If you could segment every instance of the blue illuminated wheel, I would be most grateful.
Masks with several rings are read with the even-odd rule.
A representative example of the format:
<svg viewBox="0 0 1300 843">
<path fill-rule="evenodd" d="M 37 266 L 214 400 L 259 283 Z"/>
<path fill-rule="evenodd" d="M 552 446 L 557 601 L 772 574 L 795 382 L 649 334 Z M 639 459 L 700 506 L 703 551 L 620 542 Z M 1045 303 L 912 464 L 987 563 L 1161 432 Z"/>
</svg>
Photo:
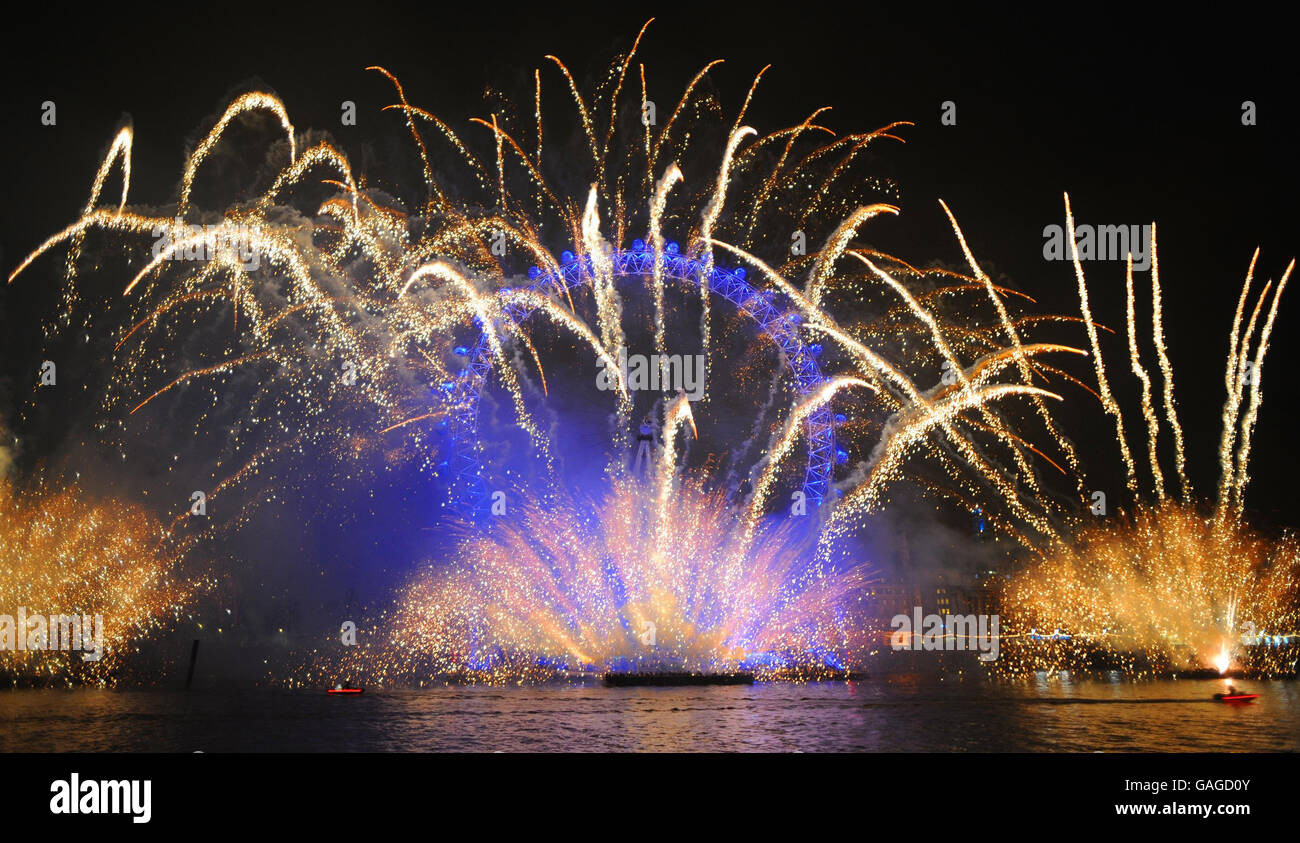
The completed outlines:
<svg viewBox="0 0 1300 843">
<path fill-rule="evenodd" d="M 659 257 L 663 278 L 699 286 L 708 268 L 709 291 L 731 302 L 777 345 L 785 364 L 792 373 L 798 395 L 806 396 L 828 380 L 816 360 L 822 349 L 818 343 L 805 344 L 799 330 L 801 315 L 791 309 L 778 306 L 776 295 L 756 289 L 745 281 L 745 269 L 726 270 L 680 254 L 676 243 L 669 243 Z M 479 335 L 475 344 L 455 349 L 466 358 L 466 366 L 454 379 L 441 384 L 442 397 L 449 409 L 446 426 L 451 454 L 439 467 L 450 473 L 452 507 L 467 513 L 480 513 L 488 501 L 478 430 L 480 398 L 494 362 L 488 336 L 475 317 Z M 835 447 L 835 417 L 824 403 L 805 420 L 808 455 L 802 490 L 813 506 L 823 501 L 832 481 L 834 463 L 843 462 L 848 455 Z M 530 272 L 530 291 L 543 295 L 559 293 L 593 282 L 591 257 L 579 258 L 565 251 L 559 271 L 547 274 L 534 267 Z M 639 239 L 630 250 L 612 252 L 610 260 L 613 277 L 653 277 L 655 252 Z M 527 321 L 536 308 L 508 301 L 504 309 L 519 325 Z"/>
</svg>

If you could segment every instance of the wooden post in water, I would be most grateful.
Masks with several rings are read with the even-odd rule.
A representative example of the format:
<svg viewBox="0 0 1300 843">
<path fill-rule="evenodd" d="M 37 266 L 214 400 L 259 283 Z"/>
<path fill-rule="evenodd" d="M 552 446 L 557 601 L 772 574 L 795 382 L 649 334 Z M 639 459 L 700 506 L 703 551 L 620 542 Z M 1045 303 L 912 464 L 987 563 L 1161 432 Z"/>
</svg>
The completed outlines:
<svg viewBox="0 0 1300 843">
<path fill-rule="evenodd" d="M 199 639 L 194 639 L 192 645 L 191 654 L 185 686 L 187 691 L 191 688 L 199 646 Z"/>
</svg>

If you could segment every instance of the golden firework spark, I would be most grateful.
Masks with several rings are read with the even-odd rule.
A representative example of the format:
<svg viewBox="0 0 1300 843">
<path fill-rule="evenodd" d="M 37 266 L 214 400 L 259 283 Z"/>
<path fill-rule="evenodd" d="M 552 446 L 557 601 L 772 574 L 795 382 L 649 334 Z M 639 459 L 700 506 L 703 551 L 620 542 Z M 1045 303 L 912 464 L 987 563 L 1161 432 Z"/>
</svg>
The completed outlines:
<svg viewBox="0 0 1300 843">
<path fill-rule="evenodd" d="M 1125 441 L 1123 415 L 1109 385 L 1089 307 L 1087 285 L 1076 249 L 1073 254 L 1082 311 L 1092 349 L 1101 402 L 1115 422 L 1133 507 L 1061 532 L 1006 589 L 1005 610 L 1013 621 L 998 669 L 1008 674 L 1029 670 L 1122 670 L 1132 674 L 1156 674 L 1175 669 L 1214 667 L 1222 672 L 1235 665 L 1260 674 L 1295 674 L 1297 662 L 1296 630 L 1300 628 L 1300 546 L 1290 533 L 1278 538 L 1264 537 L 1242 522 L 1251 433 L 1262 397 L 1262 368 L 1282 292 L 1295 264 L 1291 261 L 1274 291 L 1262 329 L 1255 333 L 1272 285 L 1260 292 L 1244 333 L 1240 330 L 1259 251 L 1252 258 L 1230 331 L 1217 503 L 1195 499 L 1186 478 L 1182 431 L 1176 412 L 1172 369 L 1165 346 L 1154 223 L 1151 227 L 1152 335 L 1163 379 L 1163 403 L 1175 447 L 1175 468 L 1183 498 L 1168 498 L 1157 454 L 1161 428 L 1152 400 L 1153 384 L 1140 359 L 1131 253 L 1126 269 L 1126 321 L 1130 368 L 1139 382 L 1141 407 L 1146 420 L 1153 495 L 1149 503 L 1141 498 L 1134 460 Z M 1073 227 L 1068 196 L 1065 208 L 1072 238 Z M 1249 384 L 1249 399 L 1244 417 L 1240 409 Z M 1252 341 L 1256 352 L 1247 365 Z"/>
<path fill-rule="evenodd" d="M 323 141 L 300 151 L 287 105 L 269 92 L 252 92 L 234 99 L 184 164 L 173 216 L 143 214 L 128 205 L 132 135 L 120 133 L 100 167 L 81 218 L 40 245 L 10 276 L 11 283 L 45 253 L 69 243 L 64 303 L 50 330 L 98 327 L 102 312 L 78 307 L 77 267 L 89 236 L 139 247 L 111 313 L 122 313 L 100 412 L 113 447 L 170 423 L 170 401 L 206 408 L 192 422 L 195 437 L 222 429 L 213 470 L 240 523 L 262 497 L 249 489 L 256 476 L 273 483 L 270 461 L 330 451 L 349 480 L 361 472 L 356 455 L 384 440 L 392 457 L 436 466 L 448 409 L 429 393 L 456 380 L 464 336 L 482 331 L 494 373 L 550 475 L 555 473 L 554 445 L 530 404 L 533 366 L 546 386 L 544 324 L 556 325 L 579 352 L 611 365 L 629 335 L 629 293 L 614 276 L 612 254 L 627 251 L 643 231 L 652 256 L 650 329 L 657 352 L 688 343 L 705 349 L 710 373 L 725 370 L 721 337 L 753 335 L 745 313 L 711 306 L 708 269 L 725 256 L 757 272 L 759 294 L 780 303 L 802 343 L 824 345 L 822 389 L 796 394 L 770 336 L 748 344 L 735 390 L 758 404 L 747 443 L 730 471 L 756 481 L 747 502 L 720 507 L 711 495 L 686 493 L 686 459 L 670 447 L 656 478 L 656 530 L 669 532 L 644 547 L 597 536 L 596 541 L 623 554 L 629 580 L 665 566 L 686 565 L 685 541 L 667 521 L 674 506 L 705 530 L 734 531 L 721 584 L 738 590 L 739 553 L 762 534 L 765 508 L 792 471 L 791 453 L 811 412 L 834 406 L 855 419 L 837 432 L 840 444 L 866 457 L 844 469 L 835 486 L 843 501 L 808 501 L 821 520 L 817 570 L 842 570 L 830 551 L 883 504 L 890 486 L 932 472 L 915 484 L 940 496 L 980 500 L 996 529 L 1036 549 L 1058 537 L 1060 515 L 1039 491 L 1038 466 L 1078 462 L 1045 409 L 1059 394 L 1031 381 L 1068 376 L 1042 360 L 1048 354 L 1078 352 L 1068 345 L 1027 341 L 1031 325 L 1073 318 L 1023 315 L 979 268 L 951 212 L 943 206 L 973 274 L 920 269 L 859 242 L 872 219 L 899 214 L 897 185 L 861 172 L 869 145 L 898 138 L 895 122 L 874 131 L 837 135 L 819 107 L 800 123 L 764 132 L 743 124 L 764 68 L 731 120 L 701 81 L 721 63 L 709 62 L 691 79 L 661 128 L 648 118 L 621 133 L 621 96 L 645 111 L 651 106 L 643 65 L 640 92 L 626 92 L 625 80 L 641 35 L 595 92 L 583 92 L 558 56 L 543 57 L 558 72 L 590 159 L 580 180 L 569 157 L 544 149 L 541 67 L 527 91 L 529 108 L 494 105 L 464 130 L 410 103 L 395 75 L 374 66 L 391 83 L 422 168 L 421 195 L 395 198 L 374 188 L 342 151 Z M 276 116 L 288 147 L 284 166 L 260 196 L 215 210 L 199 207 L 195 187 L 229 127 L 254 111 Z M 604 450 L 612 489 L 603 509 L 614 520 L 631 518 L 636 481 L 627 476 L 632 398 L 621 380 L 613 400 L 614 431 Z M 685 338 L 669 335 L 667 257 L 679 255 L 703 262 L 703 283 L 681 283 L 700 330 Z M 699 407 L 680 399 L 668 408 L 662 428 L 669 443 L 688 425 L 697 432 L 733 412 L 714 380 Z M 459 575 L 469 592 L 486 593 L 491 553 L 471 540 Z M 724 621 L 706 651 L 760 639 L 737 616 Z M 530 283 L 576 262 L 590 267 L 590 288 Z M 115 210 L 94 207 L 114 165 L 123 171 L 123 200 Z M 547 647 L 578 659 L 617 652 L 569 629 L 576 649 Z M 1028 399 L 1047 430 L 1044 443 L 1022 427 L 1013 399 Z M 770 605 L 784 592 L 772 582 L 763 595 L 749 594 L 745 618 Z M 558 515 L 537 509 L 533 524 L 576 530 Z M 1097 345 L 1080 268 L 1085 324 Z M 659 580 L 672 583 L 693 573 L 663 569 Z M 530 605 L 521 591 L 507 607 L 518 612 Z M 308 204 L 307 185 L 330 194 Z M 674 606 L 696 606 L 680 593 Z"/>
<path fill-rule="evenodd" d="M 0 615 L 7 616 L 0 624 L 0 679 L 26 684 L 115 683 L 141 643 L 161 635 L 189 613 L 198 597 L 213 586 L 211 578 L 185 570 L 180 563 L 187 543 L 173 539 L 158 519 L 136 505 L 114 500 L 94 500 L 73 482 L 50 488 L 16 489 L 9 478 L 0 478 Z M 58 616 L 99 617 L 102 653 L 98 660 L 83 658 L 88 646 L 79 651 L 48 648 L 58 636 L 33 624 L 26 629 L 17 628 L 19 613 L 46 619 Z M 23 636 L 25 649 L 17 648 L 17 636 Z M 87 623 L 83 634 L 89 636 L 91 624 Z"/>
</svg>

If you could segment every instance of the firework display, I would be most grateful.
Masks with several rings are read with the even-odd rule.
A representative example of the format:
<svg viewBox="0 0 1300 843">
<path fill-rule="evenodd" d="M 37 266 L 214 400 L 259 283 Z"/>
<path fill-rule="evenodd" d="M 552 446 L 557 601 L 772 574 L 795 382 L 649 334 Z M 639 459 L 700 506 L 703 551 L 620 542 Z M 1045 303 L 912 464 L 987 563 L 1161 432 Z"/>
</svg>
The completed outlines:
<svg viewBox="0 0 1300 843">
<path fill-rule="evenodd" d="M 1066 215 L 1080 314 L 1037 313 L 1036 302 L 985 273 L 948 205 L 939 203 L 967 267 L 921 268 L 868 245 L 871 222 L 899 215 L 898 185 L 869 171 L 876 147 L 903 140 L 909 123 L 837 135 L 822 107 L 766 133 L 745 124 L 766 68 L 730 112 L 707 82 L 718 61 L 699 69 L 671 109 L 656 109 L 638 53 L 645 28 L 593 90 L 583 90 L 563 61 L 547 54 L 520 98 L 489 90 L 487 116 L 453 122 L 410 102 L 396 75 L 375 65 L 396 101 L 383 110 L 408 137 L 419 180 L 393 188 L 394 174 L 362 172 L 328 134 L 295 126 L 285 101 L 262 89 L 234 96 L 185 159 L 175 197 L 157 208 L 132 201 L 133 128 L 115 134 L 79 217 L 18 262 L 8 280 L 19 285 L 37 262 L 62 259 L 63 288 L 43 334 L 51 349 L 75 336 L 111 337 L 110 357 L 93 396 L 98 447 L 126 462 L 150 461 L 157 512 L 121 502 L 86 508 L 75 486 L 27 499 L 5 486 L 0 597 L 87 613 L 112 604 L 109 657 L 96 669 L 17 658 L 0 669 L 98 679 L 137 642 L 187 610 L 212 585 L 204 548 L 250 529 L 268 504 L 309 497 L 319 519 L 340 519 L 331 502 L 401 471 L 429 479 L 440 549 L 408 562 L 390 602 L 365 619 L 357 647 L 304 646 L 293 669 L 272 668 L 271 679 L 309 688 L 345 675 L 376 685 L 535 680 L 613 671 L 751 672 L 764 679 L 850 676 L 880 648 L 879 611 L 868 589 L 878 570 L 861 541 L 898 493 L 978 514 L 1025 564 L 1002 593 L 1004 654 L 994 671 L 1116 669 L 1139 675 L 1196 666 L 1294 673 L 1298 601 L 1296 540 L 1263 536 L 1245 522 L 1245 490 L 1266 354 L 1291 267 L 1250 302 L 1254 260 L 1231 327 L 1217 497 L 1190 488 L 1169 360 L 1152 229 L 1151 332 L 1137 324 L 1131 255 L 1127 280 L 1127 341 L 1147 435 L 1151 496 L 1142 496 L 1136 450 L 1105 364 L 1066 197 Z M 1055 414 L 1063 399 L 1096 410 L 1115 425 L 1129 500 L 1108 520 L 1090 518 L 1083 460 Z M 699 394 L 629 382 L 627 357 L 639 347 L 655 358 L 699 357 Z M 600 371 L 610 387 L 582 406 L 553 398 Z M 271 139 L 253 154 L 226 136 L 240 127 Z M 1156 451 L 1163 435 L 1173 442 L 1176 470 L 1167 480 Z M 1141 357 L 1147 340 L 1158 358 L 1159 387 Z M 1068 368 L 1087 357 L 1096 389 Z M 1044 329 L 1081 335 L 1076 342 L 1039 339 Z M 30 398 L 18 421 L 33 424 L 40 398 Z M 185 441 L 166 460 L 156 441 Z M 112 177 L 123 183 L 116 203 L 104 194 Z M 227 173 L 255 173 L 236 187 Z"/>
<path fill-rule="evenodd" d="M 1252 258 L 1232 322 L 1224 381 L 1226 387 L 1217 497 L 1210 501 L 1196 495 L 1186 477 L 1183 434 L 1175 407 L 1173 377 L 1163 339 L 1159 270 L 1154 225 L 1150 244 L 1153 339 L 1163 379 L 1164 419 L 1175 447 L 1177 494 L 1167 487 L 1157 454 L 1161 425 L 1154 404 L 1152 382 L 1141 361 L 1135 315 L 1133 261 L 1129 256 L 1126 286 L 1128 347 L 1132 372 L 1140 383 L 1152 488 L 1151 499 L 1141 497 L 1136 458 L 1126 439 L 1123 415 L 1113 396 L 1088 308 L 1088 292 L 1077 250 L 1073 256 L 1102 404 L 1115 425 L 1133 507 L 1112 519 L 1085 521 L 1058 536 L 1007 589 L 1006 611 L 1017 626 L 999 670 L 1014 673 L 1030 670 L 1119 670 L 1132 674 L 1158 674 L 1181 668 L 1242 669 L 1256 675 L 1294 675 L 1297 663 L 1296 631 L 1300 628 L 1300 561 L 1294 536 L 1271 539 L 1258 534 L 1242 521 L 1252 433 L 1262 399 L 1262 373 L 1279 302 L 1295 263 L 1291 261 L 1275 286 L 1270 280 L 1258 294 L 1242 332 L 1258 254 Z M 1073 236 L 1073 220 L 1066 197 L 1067 221 Z"/>
<path fill-rule="evenodd" d="M 162 523 L 139 506 L 118 501 L 94 501 L 73 482 L 17 490 L 9 478 L 0 478 L 0 632 L 5 652 L 0 662 L 0 680 L 46 685 L 109 684 L 116 682 L 138 648 L 185 619 L 193 619 L 191 611 L 202 594 L 213 587 L 213 580 L 181 568 L 182 551 L 169 542 Z"/>
<path fill-rule="evenodd" d="M 1292 754 L 1300 751 L 1300 500 L 1293 430 L 1300 334 L 1292 331 L 1299 175 L 1291 21 L 1270 9 L 1016 8 L 965 3 L 841 4 L 240 4 L 27 4 L 4 49 L 5 176 L 0 235 L 0 755 L 12 763 L 0 807 L 19 827 L 314 838 L 398 837 L 449 816 L 478 826 L 728 835 L 775 811 L 802 831 L 839 814 L 913 836 L 1134 824 L 1133 817 L 1190 816 L 1226 830 L 1258 817 L 1266 839 L 1294 813 Z"/>
<path fill-rule="evenodd" d="M 298 679 L 308 687 L 341 675 L 369 684 L 440 681 L 450 677 L 466 681 L 538 680 L 594 672 L 669 669 L 701 672 L 749 670 L 764 678 L 826 678 L 864 662 L 869 642 L 863 634 L 869 573 L 859 568 L 839 572 L 808 564 L 790 525 L 750 533 L 734 518 L 719 493 L 710 494 L 687 482 L 665 496 L 635 480 L 617 480 L 606 499 L 594 506 L 541 507 L 533 503 L 495 535 L 475 533 L 466 539 L 452 568 L 422 572 L 401 594 L 393 614 L 362 646 L 338 649 L 339 658 L 323 658 Z"/>
<path fill-rule="evenodd" d="M 451 568 L 410 587 L 402 610 L 432 632 L 393 644 L 448 671 L 501 668 L 475 653 L 495 649 L 512 665 L 610 666 L 629 657 L 626 628 L 647 620 L 660 630 L 665 660 L 703 669 L 769 656 L 775 665 L 845 667 L 864 561 L 846 562 L 840 538 L 860 528 L 911 464 L 928 461 L 944 493 L 976 497 L 1010 513 L 1005 529 L 1027 541 L 1051 528 L 1044 506 L 1016 489 L 1018 476 L 1037 487 L 1036 453 L 996 406 L 1019 396 L 1052 431 L 1046 402 L 1059 396 L 1027 381 L 1050 371 L 1042 355 L 1078 351 L 1060 344 L 1021 342 L 1028 319 L 1011 315 L 1002 289 L 971 262 L 972 274 L 922 270 L 854 242 L 870 219 L 897 213 L 891 183 L 860 175 L 869 146 L 897 138 L 898 125 L 839 137 L 818 122 L 822 112 L 763 136 L 742 123 L 761 74 L 734 119 L 718 119 L 716 100 L 700 86 L 713 64 L 697 73 L 666 120 L 629 139 L 619 115 L 650 109 L 635 44 L 598 91 L 584 97 L 564 63 L 547 57 L 566 84 L 589 153 L 587 189 L 566 194 L 546 175 L 558 166 L 571 182 L 573 162 L 546 155 L 540 69 L 528 122 L 512 107 L 472 124 L 488 142 L 485 156 L 447 123 L 407 101 L 399 81 L 385 70 L 422 165 L 424 197 L 407 205 L 371 189 L 330 141 L 303 142 L 280 99 L 262 91 L 236 97 L 187 159 L 174 211 L 148 215 L 128 208 L 133 140 L 129 128 L 118 135 L 97 175 L 81 219 L 47 240 L 12 272 L 11 282 L 56 246 L 68 249 L 63 307 L 48 331 L 96 329 L 102 314 L 80 307 L 81 256 L 92 238 L 155 244 L 121 288 L 128 312 L 115 334 L 113 373 L 103 391 L 100 427 L 115 448 L 172 417 L 173 398 L 209 406 L 192 421 L 195 438 L 218 432 L 206 505 L 244 499 L 214 530 L 236 529 L 254 506 L 284 490 L 254 483 L 307 453 L 332 455 L 331 483 L 355 482 L 367 460 L 416 461 L 434 473 L 482 473 L 491 442 L 465 441 L 484 383 L 500 383 L 540 459 L 543 478 L 556 476 L 557 458 L 540 418 L 532 371 L 546 391 L 545 323 L 611 372 L 628 339 L 624 312 L 635 294 L 615 283 L 615 265 L 640 255 L 632 274 L 647 288 L 654 350 L 669 351 L 669 286 L 699 314 L 695 342 L 713 375 L 699 403 L 661 401 L 650 411 L 663 448 L 650 483 L 628 476 L 633 392 L 616 378 L 601 527 L 595 531 L 563 502 L 564 482 L 519 491 L 521 517 L 505 537 L 470 532 Z M 260 196 L 214 215 L 196 205 L 205 165 L 230 127 L 254 111 L 270 113 L 284 135 L 267 156 L 283 165 Z M 723 396 L 727 337 L 754 335 L 756 321 L 770 350 L 738 365 L 739 389 L 767 395 L 750 418 L 748 439 L 723 465 L 679 466 L 674 441 L 684 420 L 703 429 L 736 410 Z M 785 528 L 812 540 L 809 548 L 777 550 L 764 519 L 784 513 L 788 486 L 797 485 L 796 445 L 809 438 L 800 524 Z M 529 571 L 555 565 L 556 594 L 522 588 Z M 120 168 L 124 192 L 116 207 L 104 207 L 100 195 L 113 166 Z M 332 194 L 312 207 L 292 198 L 313 177 Z M 471 188 L 443 186 L 452 165 L 471 175 Z M 468 329 L 481 336 L 478 356 L 457 345 Z M 568 542 L 524 550 L 538 531 Z"/>
</svg>

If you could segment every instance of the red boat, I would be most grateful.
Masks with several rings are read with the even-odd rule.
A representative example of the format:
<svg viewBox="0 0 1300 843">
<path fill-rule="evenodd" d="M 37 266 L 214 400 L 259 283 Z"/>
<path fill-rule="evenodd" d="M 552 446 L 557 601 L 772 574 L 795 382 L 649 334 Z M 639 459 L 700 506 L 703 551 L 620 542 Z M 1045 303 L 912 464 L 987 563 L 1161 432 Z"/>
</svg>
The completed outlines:
<svg viewBox="0 0 1300 843">
<path fill-rule="evenodd" d="M 358 695 L 364 692 L 364 688 L 358 688 L 342 686 L 329 689 L 326 692 L 331 695 Z"/>
<path fill-rule="evenodd" d="M 1215 700 L 1227 703 L 1249 702 L 1258 698 L 1259 694 L 1237 693 L 1227 694 L 1221 693 L 1217 693 L 1213 696 Z"/>
</svg>

